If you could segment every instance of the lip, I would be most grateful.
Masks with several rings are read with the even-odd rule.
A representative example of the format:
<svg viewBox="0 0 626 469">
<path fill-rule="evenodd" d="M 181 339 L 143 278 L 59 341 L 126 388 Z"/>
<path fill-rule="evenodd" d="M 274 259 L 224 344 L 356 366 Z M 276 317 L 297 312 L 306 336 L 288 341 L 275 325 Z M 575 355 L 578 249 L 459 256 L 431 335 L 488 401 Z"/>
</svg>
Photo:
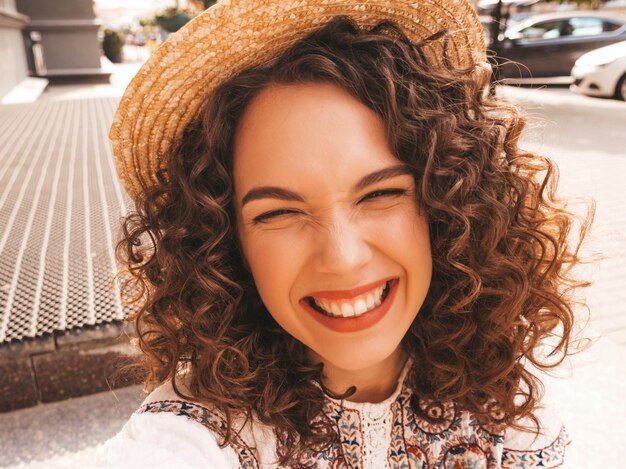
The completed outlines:
<svg viewBox="0 0 626 469">
<path fill-rule="evenodd" d="M 390 308 L 395 298 L 399 283 L 397 278 L 393 277 L 387 280 L 374 282 L 373 284 L 363 286 L 350 291 L 360 291 L 363 293 L 389 280 L 390 280 L 390 290 L 384 301 L 379 305 L 373 309 L 357 317 L 341 318 L 327 316 L 313 309 L 304 298 L 299 301 L 304 310 L 314 319 L 329 329 L 334 331 L 343 333 L 360 331 L 371 327 L 381 320 L 386 314 Z M 344 295 L 334 299 L 346 299 Z M 336 291 L 345 294 L 348 290 Z M 360 293 L 353 293 L 352 296 L 356 296 Z M 306 296 L 313 296 L 317 294 L 308 295 Z M 324 295 L 323 298 L 330 298 Z"/>
<path fill-rule="evenodd" d="M 348 290 L 335 290 L 319 291 L 307 294 L 305 297 L 312 297 L 321 299 L 336 300 L 349 300 L 364 293 L 374 289 L 384 284 L 389 281 L 396 279 L 398 277 L 389 277 L 384 279 L 380 280 Z"/>
</svg>

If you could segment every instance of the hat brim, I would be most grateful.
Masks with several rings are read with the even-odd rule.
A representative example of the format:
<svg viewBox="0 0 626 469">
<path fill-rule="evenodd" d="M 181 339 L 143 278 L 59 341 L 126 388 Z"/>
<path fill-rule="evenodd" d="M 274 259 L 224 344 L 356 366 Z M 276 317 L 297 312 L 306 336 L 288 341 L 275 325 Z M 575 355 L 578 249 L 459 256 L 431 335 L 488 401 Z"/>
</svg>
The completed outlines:
<svg viewBox="0 0 626 469">
<path fill-rule="evenodd" d="M 384 20 L 391 20 L 397 23 L 411 40 L 417 42 L 443 30 L 448 31 L 446 59 L 451 66 L 466 67 L 484 63 L 486 59 L 482 27 L 475 11 L 466 0 L 432 0 L 410 1 L 367 0 L 363 1 L 340 0 L 223 0 L 205 11 L 168 38 L 150 57 L 127 87 L 118 107 L 110 132 L 116 167 L 123 185 L 132 198 L 151 187 L 160 184 L 157 173 L 165 169 L 166 158 L 174 143 L 217 85 L 246 68 L 270 62 L 289 47 L 338 15 L 350 15 L 360 27 L 371 27 Z M 443 56 L 443 44 L 434 42 L 424 51 L 434 63 L 441 63 Z"/>
</svg>

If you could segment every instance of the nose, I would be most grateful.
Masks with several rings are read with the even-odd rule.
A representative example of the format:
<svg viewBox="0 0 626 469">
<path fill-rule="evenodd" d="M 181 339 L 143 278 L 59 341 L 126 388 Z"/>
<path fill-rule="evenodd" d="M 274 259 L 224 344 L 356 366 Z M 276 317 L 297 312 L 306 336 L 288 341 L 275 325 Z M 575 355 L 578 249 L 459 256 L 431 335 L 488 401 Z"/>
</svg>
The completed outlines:
<svg viewBox="0 0 626 469">
<path fill-rule="evenodd" d="M 320 230 L 318 244 L 315 257 L 315 267 L 318 272 L 330 274 L 348 274 L 358 272 L 361 268 L 365 267 L 372 257 L 372 251 L 371 246 L 368 242 L 368 233 L 364 226 L 359 225 L 356 220 L 350 220 L 348 217 L 337 215 L 325 229 Z"/>
</svg>

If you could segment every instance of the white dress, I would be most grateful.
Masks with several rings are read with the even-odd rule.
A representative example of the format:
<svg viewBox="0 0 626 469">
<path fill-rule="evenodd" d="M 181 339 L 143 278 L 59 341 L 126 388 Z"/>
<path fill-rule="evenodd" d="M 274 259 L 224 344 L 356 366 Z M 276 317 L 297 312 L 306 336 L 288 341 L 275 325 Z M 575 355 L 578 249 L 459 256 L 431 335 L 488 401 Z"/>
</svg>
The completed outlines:
<svg viewBox="0 0 626 469">
<path fill-rule="evenodd" d="M 341 443 L 322 453 L 309 453 L 306 465 L 319 468 L 398 469 L 465 468 L 470 469 L 525 468 L 575 468 L 570 448 L 571 440 L 557 415 L 547 407 L 541 407 L 536 413 L 543 427 L 542 433 L 536 438 L 534 433 L 522 432 L 496 425 L 484 426 L 470 413 L 450 403 L 427 402 L 416 398 L 404 383 L 406 368 L 395 392 L 385 401 L 378 403 L 356 403 L 326 398 L 324 411 L 336 424 Z M 116 436 L 111 439 L 99 450 L 97 466 L 102 469 L 233 469 L 280 468 L 277 462 L 277 449 L 283 444 L 271 428 L 258 422 L 250 421 L 237 427 L 241 429 L 235 442 L 221 449 L 219 444 L 225 423 L 218 413 L 196 403 L 182 400 L 174 393 L 171 383 L 167 382 L 152 392 Z M 432 417 L 427 421 L 412 411 L 411 400 Z"/>
</svg>

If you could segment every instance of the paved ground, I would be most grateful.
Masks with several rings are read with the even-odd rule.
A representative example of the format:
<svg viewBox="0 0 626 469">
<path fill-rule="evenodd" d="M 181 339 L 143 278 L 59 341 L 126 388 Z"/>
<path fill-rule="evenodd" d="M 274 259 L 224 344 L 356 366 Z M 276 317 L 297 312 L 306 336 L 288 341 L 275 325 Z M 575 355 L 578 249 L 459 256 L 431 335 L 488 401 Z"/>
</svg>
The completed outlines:
<svg viewBox="0 0 626 469">
<path fill-rule="evenodd" d="M 598 208 L 595 225 L 586 252 L 601 252 L 607 258 L 600 263 L 581 270 L 581 275 L 594 275 L 596 282 L 587 295 L 591 313 L 591 324 L 599 333 L 587 329 L 586 336 L 604 335 L 590 350 L 575 357 L 560 373 L 566 378 L 553 381 L 550 389 L 561 410 L 562 415 L 577 442 L 581 460 L 574 468 L 620 468 L 619 462 L 614 459 L 615 449 L 626 440 L 626 409 L 619 397 L 626 395 L 626 308 L 623 301 L 626 297 L 626 215 L 623 208 L 626 202 L 623 179 L 626 169 L 625 139 L 623 130 L 626 119 L 626 104 L 575 96 L 562 89 L 536 90 L 506 88 L 500 91 L 509 98 L 526 108 L 532 115 L 528 133 L 524 139 L 525 146 L 553 157 L 559 163 L 562 177 L 562 193 L 566 195 L 590 195 L 596 199 Z M 0 467 L 23 468 L 76 468 L 91 467 L 95 449 L 118 430 L 142 398 L 140 387 L 131 388 L 80 398 L 0 415 Z M 86 100 L 102 99 L 107 101 L 120 95 L 126 80 L 132 73 L 134 66 L 122 66 L 113 85 L 79 86 L 60 86 L 50 88 L 42 98 L 43 102 L 67 102 L 67 106 L 82 106 Z M 583 311 L 579 311 L 579 317 L 584 320 Z"/>
<path fill-rule="evenodd" d="M 39 406 L 0 415 L 0 467 L 8 468 L 41 469 L 87 469 L 93 467 L 94 454 L 97 447 L 117 432 L 143 399 L 141 385 L 126 388 Z"/>
<path fill-rule="evenodd" d="M 592 326 L 611 340 L 626 347 L 626 209 L 626 190 L 625 186 L 626 162 L 626 103 L 574 95 L 566 89 L 526 89 L 507 87 L 501 91 L 508 99 L 522 106 L 529 113 L 528 130 L 523 139 L 523 144 L 526 148 L 543 153 L 556 161 L 560 170 L 560 194 L 567 198 L 582 198 L 579 202 L 574 201 L 572 207 L 574 211 L 581 212 L 585 209 L 585 199 L 594 198 L 597 204 L 595 221 L 582 254 L 590 258 L 595 255 L 604 257 L 601 261 L 579 269 L 579 275 L 593 279 L 595 283 L 586 293 Z M 579 309 L 579 320 L 585 319 L 585 312 Z"/>
</svg>

